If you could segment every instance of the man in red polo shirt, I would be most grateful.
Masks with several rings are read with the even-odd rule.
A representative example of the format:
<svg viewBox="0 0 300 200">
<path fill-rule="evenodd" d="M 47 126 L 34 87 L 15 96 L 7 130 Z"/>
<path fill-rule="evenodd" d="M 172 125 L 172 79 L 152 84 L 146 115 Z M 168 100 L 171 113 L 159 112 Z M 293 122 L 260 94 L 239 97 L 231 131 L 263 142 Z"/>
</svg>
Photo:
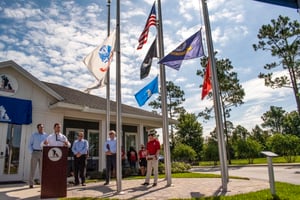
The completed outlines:
<svg viewBox="0 0 300 200">
<path fill-rule="evenodd" d="M 147 149 L 147 172 L 145 182 L 141 185 L 145 185 L 145 186 L 149 185 L 150 177 L 152 173 L 152 169 L 153 167 L 154 181 L 154 182 L 152 186 L 154 187 L 157 185 L 158 175 L 158 160 L 160 149 L 160 142 L 154 137 L 154 133 L 152 132 L 151 131 L 148 135 L 148 142 L 146 147 Z"/>
</svg>

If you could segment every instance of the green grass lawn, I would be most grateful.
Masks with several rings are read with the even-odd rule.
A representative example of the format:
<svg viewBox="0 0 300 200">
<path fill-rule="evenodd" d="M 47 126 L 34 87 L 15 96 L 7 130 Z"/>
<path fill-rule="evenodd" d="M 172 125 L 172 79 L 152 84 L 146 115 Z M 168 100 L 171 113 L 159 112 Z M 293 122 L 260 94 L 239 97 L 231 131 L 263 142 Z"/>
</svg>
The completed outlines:
<svg viewBox="0 0 300 200">
<path fill-rule="evenodd" d="M 253 192 L 245 194 L 241 194 L 232 196 L 223 196 L 211 197 L 199 198 L 202 200 L 253 200 L 299 200 L 300 198 L 300 186 L 286 183 L 276 182 L 275 186 L 276 194 L 277 195 L 272 196 L 270 190 L 271 189 L 260 190 L 262 191 Z"/>
</svg>

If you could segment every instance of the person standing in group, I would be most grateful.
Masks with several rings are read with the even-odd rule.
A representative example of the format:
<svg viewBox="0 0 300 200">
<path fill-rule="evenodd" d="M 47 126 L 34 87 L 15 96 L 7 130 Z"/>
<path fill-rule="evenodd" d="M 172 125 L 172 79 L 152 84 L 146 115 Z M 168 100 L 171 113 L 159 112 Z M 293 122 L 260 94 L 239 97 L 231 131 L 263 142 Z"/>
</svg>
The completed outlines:
<svg viewBox="0 0 300 200">
<path fill-rule="evenodd" d="M 128 153 L 127 151 L 127 156 L 130 166 L 131 170 L 132 168 L 133 173 L 136 173 L 136 165 L 138 158 L 137 152 L 136 151 L 134 147 L 130 146 Z"/>
<path fill-rule="evenodd" d="M 75 185 L 79 185 L 79 178 L 80 176 L 82 186 L 85 186 L 86 169 L 88 153 L 89 146 L 88 141 L 84 139 L 84 132 L 79 132 L 78 135 L 78 139 L 73 142 L 72 151 L 74 155 L 74 169 Z"/>
<path fill-rule="evenodd" d="M 50 134 L 42 144 L 42 146 L 64 146 L 70 148 L 71 146 L 70 142 L 68 141 L 67 137 L 60 132 L 61 130 L 61 125 L 59 123 L 55 123 L 54 126 L 54 133 Z"/>
<path fill-rule="evenodd" d="M 109 139 L 105 142 L 104 146 L 104 150 L 106 157 L 106 180 L 104 184 L 104 185 L 108 185 L 110 181 L 111 173 L 111 172 L 116 170 L 116 157 L 117 145 L 116 132 L 112 130 L 110 131 L 109 132 Z"/>
<path fill-rule="evenodd" d="M 42 158 L 43 154 L 42 153 L 42 149 L 40 144 L 46 139 L 48 135 L 44 132 L 44 125 L 42 124 L 38 124 L 37 127 L 37 132 L 34 132 L 31 136 L 30 138 L 28 147 L 31 154 L 30 170 L 29 179 L 29 187 L 32 188 L 33 188 L 34 182 L 34 177 L 37 166 L 38 164 L 39 168 L 39 179 L 41 178 L 42 164 Z"/>
<path fill-rule="evenodd" d="M 157 186 L 158 174 L 158 160 L 160 149 L 160 142 L 154 137 L 154 133 L 152 132 L 151 131 L 148 135 L 147 152 L 147 170 L 145 182 L 141 185 L 145 185 L 145 186 L 149 185 L 150 177 L 152 173 L 152 169 L 153 169 L 154 179 L 153 187 Z"/>
<path fill-rule="evenodd" d="M 138 153 L 138 157 L 140 169 L 141 175 L 144 176 L 146 171 L 147 163 L 146 157 L 147 155 L 147 150 L 146 150 L 144 145 L 142 143 L 140 146 L 141 148 Z"/>
</svg>

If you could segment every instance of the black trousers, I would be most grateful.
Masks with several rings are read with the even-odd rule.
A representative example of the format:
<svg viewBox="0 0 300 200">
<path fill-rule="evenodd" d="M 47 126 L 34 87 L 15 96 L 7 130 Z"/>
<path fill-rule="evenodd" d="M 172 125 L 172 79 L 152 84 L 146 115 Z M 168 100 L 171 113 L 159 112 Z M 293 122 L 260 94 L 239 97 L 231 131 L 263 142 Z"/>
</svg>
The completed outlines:
<svg viewBox="0 0 300 200">
<path fill-rule="evenodd" d="M 81 184 L 85 183 L 86 173 L 87 157 L 86 155 L 81 155 L 80 157 L 76 157 L 75 155 L 74 160 L 74 172 L 75 184 L 79 184 L 79 176 L 81 180 Z"/>
<path fill-rule="evenodd" d="M 106 182 L 109 183 L 111 175 L 112 170 L 116 170 L 116 154 L 112 154 L 114 155 L 106 155 Z"/>
</svg>

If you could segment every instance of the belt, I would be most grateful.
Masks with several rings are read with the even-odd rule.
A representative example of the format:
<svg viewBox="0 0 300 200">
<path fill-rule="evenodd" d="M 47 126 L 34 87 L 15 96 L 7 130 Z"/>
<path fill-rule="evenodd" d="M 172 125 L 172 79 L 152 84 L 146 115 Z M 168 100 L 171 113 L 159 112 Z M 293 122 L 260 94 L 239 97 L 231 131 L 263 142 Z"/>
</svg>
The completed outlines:
<svg viewBox="0 0 300 200">
<path fill-rule="evenodd" d="M 33 149 L 33 151 L 38 152 L 42 152 L 42 150 Z"/>
</svg>

